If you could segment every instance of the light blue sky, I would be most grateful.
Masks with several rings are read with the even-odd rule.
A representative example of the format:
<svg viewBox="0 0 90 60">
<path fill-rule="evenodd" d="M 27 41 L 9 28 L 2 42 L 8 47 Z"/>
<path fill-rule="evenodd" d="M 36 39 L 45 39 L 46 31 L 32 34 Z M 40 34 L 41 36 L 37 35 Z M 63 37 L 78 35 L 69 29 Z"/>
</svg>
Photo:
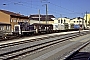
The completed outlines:
<svg viewBox="0 0 90 60">
<path fill-rule="evenodd" d="M 59 16 L 60 18 L 62 14 L 62 17 L 67 17 L 72 18 L 81 16 L 79 17 L 83 17 L 86 11 L 89 13 L 90 11 L 90 0 L 42 0 L 44 1 L 40 0 L 0 0 L 0 9 L 8 10 L 13 12 L 20 13 L 24 15 L 28 15 L 29 16 L 31 14 L 38 14 L 38 9 L 40 9 L 40 13 L 43 14 L 47 13 L 45 11 L 45 5 L 43 4 L 48 4 L 48 14 L 52 14 L 56 17 L 58 18 Z M 7 5 L 2 5 L 5 4 Z"/>
</svg>

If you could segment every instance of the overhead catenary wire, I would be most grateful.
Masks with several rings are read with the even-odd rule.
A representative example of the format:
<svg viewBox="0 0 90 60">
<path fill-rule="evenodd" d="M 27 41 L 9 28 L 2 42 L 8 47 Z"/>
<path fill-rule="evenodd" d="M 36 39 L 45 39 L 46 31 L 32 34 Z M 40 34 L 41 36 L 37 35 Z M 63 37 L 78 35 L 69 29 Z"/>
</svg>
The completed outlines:
<svg viewBox="0 0 90 60">
<path fill-rule="evenodd" d="M 48 3 L 57 7 L 61 8 L 67 11 L 69 11 L 69 13 L 67 13 L 65 12 L 65 13 L 58 12 L 60 16 L 60 14 L 64 14 L 65 15 L 67 14 L 68 15 L 68 14 L 78 14 L 78 15 L 82 15 L 82 13 L 79 12 L 76 12 L 72 10 L 63 7 L 59 5 L 57 5 L 55 3 L 52 3 L 52 2 L 48 2 L 48 0 L 41 0 L 41 1 L 44 1 L 45 3 Z M 55 12 L 53 11 L 54 13 L 57 13 L 56 9 Z M 51 12 L 51 10 L 49 12 Z M 46 1 L 46 2 L 45 1 Z"/>
<path fill-rule="evenodd" d="M 17 1 L 15 2 L 15 1 L 10 1 L 12 4 L 14 4 L 14 5 L 20 5 L 24 7 L 31 8 L 35 10 L 37 10 L 40 9 L 40 5 L 36 4 L 33 3 L 33 0 L 30 0 L 30 2 L 25 1 L 23 2 L 22 0 L 21 2 L 18 1 L 18 2 Z M 53 10 L 53 11 L 50 9 L 50 10 L 48 10 L 48 13 L 51 12 L 55 13 L 55 14 L 60 15 L 61 13 L 62 15 L 68 15 L 68 14 L 82 14 L 71 10 L 73 10 L 68 9 L 61 6 L 55 4 L 51 2 L 48 2 L 49 4 L 53 5 L 63 9 L 67 11 L 70 11 L 66 13 L 66 12 L 64 12 L 63 13 L 61 12 L 60 11 L 58 12 L 58 10 Z M 47 0 L 44 0 L 44 1 L 47 1 Z M 8 2 L 9 0 L 7 0 Z M 38 1 L 39 3 L 40 1 Z M 45 10 L 45 9 L 42 9 Z M 30 6 L 30 5 L 32 5 Z M 13 3 L 12 2 L 13 2 Z M 42 10 L 41 11 L 42 11 Z M 70 13 L 71 12 L 71 13 Z"/>
</svg>

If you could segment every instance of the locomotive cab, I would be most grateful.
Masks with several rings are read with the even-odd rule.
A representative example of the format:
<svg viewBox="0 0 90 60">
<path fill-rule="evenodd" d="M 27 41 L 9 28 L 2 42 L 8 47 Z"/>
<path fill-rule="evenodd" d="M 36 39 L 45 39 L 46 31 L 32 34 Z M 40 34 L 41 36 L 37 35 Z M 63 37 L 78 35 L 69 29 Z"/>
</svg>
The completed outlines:
<svg viewBox="0 0 90 60">
<path fill-rule="evenodd" d="M 18 34 L 21 35 L 21 32 L 20 25 L 14 25 L 14 34 Z"/>
</svg>

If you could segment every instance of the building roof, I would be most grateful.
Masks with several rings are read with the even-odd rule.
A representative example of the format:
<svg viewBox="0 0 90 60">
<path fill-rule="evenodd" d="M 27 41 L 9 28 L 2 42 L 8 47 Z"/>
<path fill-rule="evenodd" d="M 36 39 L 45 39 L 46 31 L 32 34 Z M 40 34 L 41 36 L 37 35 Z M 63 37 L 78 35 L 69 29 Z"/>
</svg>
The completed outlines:
<svg viewBox="0 0 90 60">
<path fill-rule="evenodd" d="M 12 25 L 10 24 L 4 23 L 0 22 L 0 25 Z"/>
<path fill-rule="evenodd" d="M 28 18 L 28 16 L 21 15 L 21 14 L 8 11 L 4 10 L 0 10 L 2 12 L 11 16 L 21 17 L 26 18 Z"/>
<path fill-rule="evenodd" d="M 69 20 L 71 20 L 78 19 L 76 20 L 82 19 L 83 20 L 85 19 L 80 17 L 76 17 Z"/>
<path fill-rule="evenodd" d="M 33 20 L 38 20 L 39 22 L 39 15 L 30 15 L 30 17 L 29 18 Z M 46 15 L 40 15 L 40 21 L 45 21 L 46 19 Z M 47 20 L 50 21 L 54 21 L 50 18 L 56 18 L 52 15 L 47 15 Z"/>
<path fill-rule="evenodd" d="M 48 24 L 36 23 L 31 24 L 34 25 L 44 25 L 49 26 L 47 25 L 51 25 L 53 24 Z"/>
</svg>

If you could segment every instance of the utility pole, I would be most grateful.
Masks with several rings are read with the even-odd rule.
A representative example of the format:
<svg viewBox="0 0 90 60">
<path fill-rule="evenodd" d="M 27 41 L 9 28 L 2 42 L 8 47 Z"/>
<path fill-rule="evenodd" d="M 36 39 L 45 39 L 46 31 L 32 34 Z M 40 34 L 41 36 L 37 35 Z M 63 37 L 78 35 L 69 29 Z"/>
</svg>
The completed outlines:
<svg viewBox="0 0 90 60">
<path fill-rule="evenodd" d="M 86 28 L 87 26 L 87 10 L 86 12 Z"/>
<path fill-rule="evenodd" d="M 80 33 L 80 17 L 78 17 L 79 23 L 79 35 Z"/>
<path fill-rule="evenodd" d="M 47 23 L 47 17 L 48 13 L 47 8 L 48 10 L 47 5 L 48 4 L 45 4 L 46 8 L 46 25 Z M 46 30 L 47 32 L 47 28 L 46 26 Z"/>
<path fill-rule="evenodd" d="M 61 25 L 62 23 L 62 14 L 60 14 L 61 20 Z"/>
<path fill-rule="evenodd" d="M 82 18 L 82 28 L 83 30 L 85 26 L 84 19 L 84 18 Z M 84 17 L 83 13 L 82 12 L 83 17 Z"/>
<path fill-rule="evenodd" d="M 39 25 L 40 23 L 40 8 L 39 10 Z"/>
<path fill-rule="evenodd" d="M 47 5 L 48 4 L 44 4 L 46 5 L 46 25 L 47 23 L 47 17 L 48 13 L 47 8 L 48 10 Z"/>
</svg>

